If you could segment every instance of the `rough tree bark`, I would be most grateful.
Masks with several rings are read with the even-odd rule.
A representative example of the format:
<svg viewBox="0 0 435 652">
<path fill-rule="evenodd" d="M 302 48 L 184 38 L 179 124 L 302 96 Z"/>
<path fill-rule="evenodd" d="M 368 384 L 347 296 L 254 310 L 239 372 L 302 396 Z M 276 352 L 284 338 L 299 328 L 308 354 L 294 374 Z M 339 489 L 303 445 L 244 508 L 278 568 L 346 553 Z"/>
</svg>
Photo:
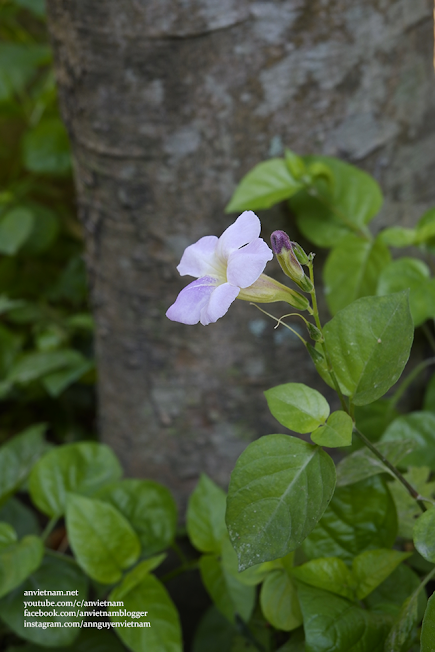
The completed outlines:
<svg viewBox="0 0 435 652">
<path fill-rule="evenodd" d="M 341 156 L 373 172 L 389 198 L 377 223 L 411 223 L 435 198 L 432 176 L 435 159 L 434 92 L 432 64 L 431 0 L 187 0 L 48 0 L 49 26 L 54 46 L 62 112 L 70 134 L 74 156 L 79 211 L 86 233 L 88 267 L 96 326 L 96 344 L 99 367 L 99 408 L 101 437 L 115 448 L 129 474 L 158 479 L 172 488 L 182 503 L 202 469 L 224 485 L 235 460 L 248 441 L 277 428 L 267 415 L 261 390 L 299 377 L 302 369 L 309 384 L 316 384 L 310 365 L 296 341 L 277 330 L 249 305 L 239 301 L 216 325 L 189 327 L 169 322 L 163 314 L 184 284 L 174 269 L 185 246 L 206 234 L 220 234 L 233 219 L 222 212 L 238 180 L 257 162 L 280 153 L 284 144 L 301 153 L 318 152 Z M 282 209 L 262 214 L 265 235 L 287 224 Z"/>
</svg>

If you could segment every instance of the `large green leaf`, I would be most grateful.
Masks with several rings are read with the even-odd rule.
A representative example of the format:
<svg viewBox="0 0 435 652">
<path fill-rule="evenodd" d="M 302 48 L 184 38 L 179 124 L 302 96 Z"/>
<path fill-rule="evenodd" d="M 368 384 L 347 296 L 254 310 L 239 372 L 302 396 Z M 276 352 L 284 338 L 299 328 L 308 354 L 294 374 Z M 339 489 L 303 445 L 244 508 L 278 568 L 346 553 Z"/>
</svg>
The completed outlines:
<svg viewBox="0 0 435 652">
<path fill-rule="evenodd" d="M 238 614 L 247 623 L 252 613 L 255 603 L 255 588 L 242 583 L 231 573 L 226 570 L 213 553 L 201 556 L 199 564 L 202 581 L 209 594 L 219 611 L 231 622 L 235 622 L 235 614 Z"/>
<path fill-rule="evenodd" d="M 320 247 L 333 247 L 346 235 L 360 231 L 364 232 L 364 226 L 379 212 L 383 200 L 381 191 L 377 183 L 371 176 L 355 167 L 334 158 L 326 157 L 310 157 L 304 159 L 307 163 L 320 162 L 330 168 L 334 181 L 332 186 L 324 184 L 319 187 L 319 196 L 315 197 L 307 191 L 301 191 L 290 199 L 290 206 L 296 214 L 298 227 L 306 238 Z"/>
<path fill-rule="evenodd" d="M 409 567 L 401 563 L 376 589 L 365 598 L 365 602 L 369 608 L 374 611 L 382 612 L 397 616 L 400 611 L 402 605 L 420 585 L 420 577 Z M 419 592 L 418 607 L 419 618 L 422 618 L 424 612 L 426 607 L 426 598 L 424 592 Z"/>
<path fill-rule="evenodd" d="M 67 491 L 86 495 L 93 495 L 105 485 L 118 480 L 122 474 L 122 469 L 116 457 L 110 448 L 106 445 L 93 442 L 81 442 L 61 446 L 54 449 L 45 454 L 33 468 L 29 480 L 29 490 L 33 502 L 42 512 L 50 516 L 60 516 L 64 513 Z"/>
<path fill-rule="evenodd" d="M 142 547 L 142 553 L 147 556 L 154 554 L 159 551 L 168 548 L 174 539 L 177 521 L 177 510 L 175 502 L 169 490 L 165 487 L 156 482 L 148 480 L 127 479 L 109 485 L 101 490 L 98 495 L 99 499 L 110 502 L 130 523 L 138 536 Z"/>
<path fill-rule="evenodd" d="M 385 614 L 373 613 L 350 602 L 344 598 L 323 590 L 311 587 L 301 583 L 298 590 L 299 597 L 304 620 L 304 626 L 306 641 L 306 652 L 383 652 L 383 645 L 390 626 L 390 620 Z"/>
<path fill-rule="evenodd" d="M 178 613 L 170 597 L 162 583 L 149 573 L 144 573 L 139 566 L 126 575 L 123 581 L 109 595 L 109 601 L 122 601 L 124 610 L 137 613 L 147 611 L 145 615 L 134 618 L 133 622 L 141 623 L 143 627 L 118 627 L 116 631 L 125 645 L 134 652 L 142 652 L 146 650 L 155 650 L 161 652 L 182 652 L 181 630 Z M 111 615 L 111 621 L 116 622 L 126 621 L 125 615 Z M 144 624 L 150 622 L 150 627 Z"/>
<path fill-rule="evenodd" d="M 268 574 L 261 588 L 260 597 L 260 602 L 263 613 L 268 622 L 275 628 L 285 631 L 290 631 L 299 627 L 302 623 L 302 616 L 296 591 L 296 587 L 294 583 L 286 570 L 285 569 L 275 570 Z"/>
<path fill-rule="evenodd" d="M 261 583 L 270 571 L 276 568 L 284 568 L 280 560 L 272 562 L 265 562 L 248 568 L 242 572 L 239 572 L 238 565 L 238 559 L 237 554 L 231 543 L 227 532 L 222 541 L 221 553 L 220 556 L 223 569 L 237 578 L 239 582 L 248 586 L 255 586 Z M 295 553 L 289 553 L 292 555 Z"/>
<path fill-rule="evenodd" d="M 352 572 L 356 588 L 356 598 L 360 600 L 364 599 L 390 575 L 399 565 L 403 561 L 412 555 L 412 553 L 406 553 L 393 550 L 379 549 L 366 551 L 354 558 L 352 565 Z"/>
<path fill-rule="evenodd" d="M 11 495 L 17 491 L 26 479 L 36 461 L 47 449 L 47 445 L 44 439 L 44 435 L 46 428 L 46 424 L 38 424 L 28 428 L 24 431 L 14 437 L 0 448 L 0 505 L 4 503 Z"/>
<path fill-rule="evenodd" d="M 2 546 L 0 550 L 0 597 L 4 596 L 21 584 L 24 580 L 40 566 L 44 552 L 44 548 L 41 538 L 32 535 L 24 537 L 20 542 L 9 542 L 9 545 Z"/>
<path fill-rule="evenodd" d="M 222 540 L 226 533 L 225 519 L 226 499 L 225 493 L 209 478 L 205 474 L 201 474 L 200 479 L 194 491 L 190 496 L 187 511 L 187 531 L 191 541 L 196 548 L 203 552 L 214 552 L 219 553 L 222 545 Z"/>
<path fill-rule="evenodd" d="M 8 523 L 13 527 L 17 534 L 18 539 L 30 534 L 39 535 L 41 530 L 37 516 L 35 512 L 12 496 L 0 509 L 0 521 L 4 521 Z"/>
<path fill-rule="evenodd" d="M 323 275 L 325 286 L 325 294 L 330 312 L 334 314 L 357 299 L 366 296 L 376 294 L 379 275 L 390 261 L 391 257 L 388 247 L 379 240 L 369 240 L 350 234 L 341 240 L 337 246 L 331 251 L 324 266 Z"/>
<path fill-rule="evenodd" d="M 87 578 L 72 560 L 58 556 L 47 555 L 43 560 L 41 566 L 18 587 L 0 601 L 0 618 L 20 637 L 28 641 L 48 647 L 63 646 L 71 644 L 80 632 L 79 627 L 63 626 L 66 621 L 70 623 L 80 621 L 82 617 L 70 615 L 61 617 L 58 613 L 65 611 L 64 606 L 57 603 L 70 599 L 63 596 L 58 597 L 56 591 L 71 591 L 77 600 L 86 599 L 88 587 Z M 32 612 L 40 610 L 50 612 L 56 611 L 58 615 L 44 616 L 23 616 L 23 601 L 32 602 L 49 600 L 50 606 L 45 607 L 27 605 L 27 608 Z M 28 622 L 60 622 L 62 626 L 44 629 L 37 626 L 24 626 L 24 619 Z M 32 593 L 37 590 L 55 592 L 55 593 L 42 596 Z M 51 602 L 56 602 L 52 607 Z"/>
<path fill-rule="evenodd" d="M 324 330 L 325 339 L 332 365 L 343 393 L 351 398 L 355 405 L 369 404 L 384 395 L 400 376 L 408 359 L 413 339 L 413 324 L 409 309 L 407 292 L 401 292 L 396 294 L 380 297 L 365 297 L 357 300 L 336 314 L 334 318 L 325 325 Z"/>
<path fill-rule="evenodd" d="M 414 527 L 414 544 L 419 553 L 428 561 L 435 564 L 435 510 L 433 507 L 422 514 L 418 519 Z"/>
<path fill-rule="evenodd" d="M 391 652 L 406 652 L 417 637 L 416 627 L 419 621 L 418 608 L 418 597 L 421 589 L 417 589 L 404 603 L 390 631 L 385 644 L 385 648 Z"/>
<path fill-rule="evenodd" d="M 427 411 L 417 411 L 397 418 L 391 423 L 381 438 L 381 442 L 394 442 L 398 443 L 405 439 L 412 442 L 414 450 L 400 461 L 403 466 L 428 466 L 435 471 L 435 414 Z"/>
<path fill-rule="evenodd" d="M 312 433 L 311 436 L 312 441 L 319 445 L 329 447 L 338 447 L 349 446 L 352 442 L 353 421 L 349 415 L 343 411 L 336 411 L 330 415 L 325 425 L 321 426 Z"/>
<path fill-rule="evenodd" d="M 265 392 L 269 408 L 273 416 L 284 426 L 298 433 L 304 433 L 311 432 L 325 423 L 330 411 L 329 406 L 325 398 L 317 391 L 301 383 L 289 383 L 277 386 Z"/>
<path fill-rule="evenodd" d="M 62 121 L 57 117 L 51 118 L 43 118 L 39 124 L 25 133 L 23 140 L 23 153 L 24 163 L 27 169 L 32 172 L 62 176 L 70 174 L 71 170 L 71 159 L 68 135 Z"/>
<path fill-rule="evenodd" d="M 138 537 L 129 523 L 120 512 L 111 505 L 101 501 L 74 494 L 68 494 L 66 510 L 66 522 L 69 541 L 78 563 L 90 577 L 104 584 L 110 584 L 118 582 L 122 576 L 122 571 L 136 562 L 140 554 L 141 547 Z"/>
<path fill-rule="evenodd" d="M 435 284 L 433 278 L 431 281 L 429 268 L 423 261 L 413 258 L 403 257 L 398 260 L 393 261 L 381 271 L 378 281 L 377 290 L 377 295 L 384 295 L 408 289 L 409 287 L 410 293 L 409 298 L 411 315 L 412 315 L 415 327 L 419 326 L 429 318 L 435 316 Z"/>
<path fill-rule="evenodd" d="M 16 207 L 1 217 L 0 224 L 0 253 L 8 255 L 12 255 L 16 254 L 28 238 L 32 231 L 34 223 L 34 216 L 31 211 L 26 208 Z"/>
<path fill-rule="evenodd" d="M 421 645 L 421 652 L 435 652 L 435 592 L 429 599 L 422 626 L 420 643 Z"/>
<path fill-rule="evenodd" d="M 395 478 L 395 476 L 389 468 L 377 457 L 369 450 L 369 449 L 365 448 L 355 452 L 341 460 L 337 466 L 337 486 L 344 486 L 352 484 L 369 477 L 383 473 L 388 473 Z M 397 465 L 409 452 L 413 450 L 413 445 L 410 440 L 405 440 L 394 442 L 385 442 L 377 444 L 377 448 L 393 465 Z"/>
<path fill-rule="evenodd" d="M 251 443 L 239 458 L 232 474 L 228 495 L 226 520 L 231 541 L 238 555 L 240 570 L 261 562 L 280 558 L 298 547 L 320 519 L 332 496 L 335 485 L 335 467 L 330 457 L 320 448 L 309 444 L 297 438 L 283 435 L 269 435 Z"/>
<path fill-rule="evenodd" d="M 371 549 L 392 547 L 395 541 L 397 532 L 397 517 L 394 503 L 387 488 L 378 475 L 348 486 L 337 488 L 333 498 L 317 526 L 304 542 L 303 547 L 305 552 L 310 559 L 318 557 L 335 556 L 350 562 L 354 556 L 367 550 Z"/>
<path fill-rule="evenodd" d="M 255 210 L 268 208 L 279 202 L 292 196 L 304 186 L 294 178 L 290 173 L 288 167 L 283 159 L 278 158 L 274 158 L 258 164 L 246 175 L 243 178 L 237 187 L 229 203 L 226 208 L 226 212 L 234 212 L 244 210 Z"/>
</svg>

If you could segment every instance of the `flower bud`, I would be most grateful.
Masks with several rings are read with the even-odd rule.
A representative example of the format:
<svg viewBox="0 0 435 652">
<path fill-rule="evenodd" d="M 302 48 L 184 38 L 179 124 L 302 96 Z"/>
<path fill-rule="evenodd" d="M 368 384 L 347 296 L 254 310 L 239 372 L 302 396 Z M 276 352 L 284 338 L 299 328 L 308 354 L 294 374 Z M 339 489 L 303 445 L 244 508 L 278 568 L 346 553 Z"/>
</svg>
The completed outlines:
<svg viewBox="0 0 435 652">
<path fill-rule="evenodd" d="M 263 303 L 269 303 L 283 301 L 289 304 L 293 307 L 299 310 L 307 310 L 310 306 L 308 299 L 298 292 L 291 289 L 265 274 L 261 274 L 254 284 L 246 288 L 240 290 L 237 298 L 247 301 Z"/>
<path fill-rule="evenodd" d="M 312 282 L 305 274 L 298 257 L 305 261 L 304 264 L 308 264 L 308 258 L 302 248 L 296 243 L 290 241 L 289 236 L 283 231 L 274 231 L 271 235 L 271 241 L 272 249 L 284 273 L 296 283 L 304 292 L 311 292 L 313 288 Z"/>
<path fill-rule="evenodd" d="M 307 327 L 310 337 L 316 342 L 323 342 L 324 338 L 322 332 L 313 324 L 309 322 L 307 322 Z"/>
</svg>

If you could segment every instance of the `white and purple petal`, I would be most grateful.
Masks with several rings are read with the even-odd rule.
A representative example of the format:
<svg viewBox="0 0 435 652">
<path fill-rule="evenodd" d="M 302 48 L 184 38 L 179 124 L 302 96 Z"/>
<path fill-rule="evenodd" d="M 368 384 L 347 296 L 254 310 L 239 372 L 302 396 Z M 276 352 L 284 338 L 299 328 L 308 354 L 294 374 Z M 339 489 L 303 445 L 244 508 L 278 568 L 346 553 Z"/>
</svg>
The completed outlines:
<svg viewBox="0 0 435 652">
<path fill-rule="evenodd" d="M 207 325 L 215 322 L 227 312 L 230 306 L 237 297 L 241 289 L 228 283 L 223 283 L 214 289 L 209 298 L 208 304 L 202 308 L 200 320 L 202 325 Z"/>
<path fill-rule="evenodd" d="M 257 238 L 249 244 L 231 253 L 228 259 L 227 272 L 227 278 L 228 282 L 241 288 L 246 288 L 253 284 L 259 277 L 262 273 L 268 261 L 272 260 L 273 256 L 272 251 L 263 239 Z"/>
<path fill-rule="evenodd" d="M 208 306 L 211 295 L 215 291 L 219 281 L 212 277 L 203 277 L 194 281 L 184 288 L 179 294 L 174 304 L 170 306 L 165 315 L 171 320 L 189 325 L 199 323 L 202 312 Z"/>
<path fill-rule="evenodd" d="M 227 260 L 230 254 L 234 251 L 258 238 L 261 230 L 261 226 L 259 218 L 251 211 L 244 211 L 233 224 L 226 229 L 219 239 L 216 251 L 217 255 L 224 260 Z"/>
<path fill-rule="evenodd" d="M 181 276 L 188 275 L 193 276 L 198 278 L 210 275 L 216 276 L 219 269 L 222 265 L 216 258 L 215 252 L 219 239 L 215 236 L 204 236 L 195 243 L 186 248 L 181 259 L 180 263 L 177 268 Z"/>
</svg>

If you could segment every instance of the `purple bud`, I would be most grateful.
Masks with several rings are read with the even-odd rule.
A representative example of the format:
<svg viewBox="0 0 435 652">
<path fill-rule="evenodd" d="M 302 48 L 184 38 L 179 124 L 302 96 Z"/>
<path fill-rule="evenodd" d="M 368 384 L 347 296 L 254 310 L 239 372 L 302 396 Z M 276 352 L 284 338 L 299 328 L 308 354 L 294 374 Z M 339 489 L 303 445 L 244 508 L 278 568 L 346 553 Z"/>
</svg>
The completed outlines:
<svg viewBox="0 0 435 652">
<path fill-rule="evenodd" d="M 289 237 L 284 231 L 280 230 L 275 230 L 271 235 L 271 243 L 272 249 L 275 255 L 281 254 L 283 247 L 287 251 L 292 251 L 293 247 Z"/>
</svg>

